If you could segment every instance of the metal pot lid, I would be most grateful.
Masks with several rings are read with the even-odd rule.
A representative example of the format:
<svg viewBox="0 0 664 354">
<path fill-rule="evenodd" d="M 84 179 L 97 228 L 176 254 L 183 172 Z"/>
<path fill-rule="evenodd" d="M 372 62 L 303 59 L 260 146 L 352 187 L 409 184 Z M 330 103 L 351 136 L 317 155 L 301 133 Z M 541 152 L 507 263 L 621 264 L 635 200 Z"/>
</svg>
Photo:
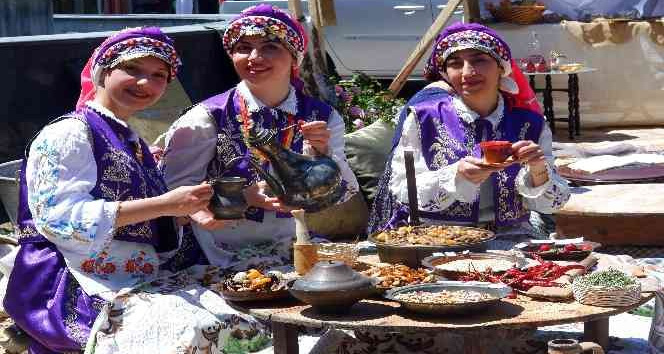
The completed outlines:
<svg viewBox="0 0 664 354">
<path fill-rule="evenodd" d="M 345 263 L 338 261 L 321 261 L 316 264 L 304 277 L 295 281 L 292 287 L 293 289 L 303 291 L 343 291 L 359 289 L 373 286 L 371 279 L 355 271 Z"/>
</svg>

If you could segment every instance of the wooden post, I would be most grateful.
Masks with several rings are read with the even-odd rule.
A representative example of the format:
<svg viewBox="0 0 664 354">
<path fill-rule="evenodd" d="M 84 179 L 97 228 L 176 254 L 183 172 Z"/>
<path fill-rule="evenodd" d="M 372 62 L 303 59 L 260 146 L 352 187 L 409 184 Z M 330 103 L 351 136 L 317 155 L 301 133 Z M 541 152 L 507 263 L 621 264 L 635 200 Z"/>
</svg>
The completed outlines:
<svg viewBox="0 0 664 354">
<path fill-rule="evenodd" d="M 304 18 L 301 0 L 289 0 L 288 5 L 289 11 L 294 18 L 299 22 L 302 24 L 305 22 L 305 18 Z"/>
<path fill-rule="evenodd" d="M 321 14 L 320 7 L 318 0 L 309 0 L 309 12 L 311 16 L 313 25 L 310 32 L 310 40 L 311 46 L 306 49 L 305 56 L 300 68 L 300 77 L 304 82 L 305 92 L 312 96 L 325 100 L 329 100 L 329 95 L 334 94 L 327 79 L 329 74 L 324 46 L 323 25 L 320 14 Z M 308 28 L 303 12 L 301 0 L 288 0 L 289 8 L 292 15 L 302 24 L 304 28 Z"/>
<path fill-rule="evenodd" d="M 274 350 L 275 353 L 292 354 L 296 354 L 299 352 L 298 335 L 297 326 L 290 324 L 283 323 L 275 321 L 272 321 L 272 330 Z"/>
<path fill-rule="evenodd" d="M 312 25 L 311 40 L 313 45 L 314 65 L 318 65 L 323 74 L 328 75 L 328 69 L 323 32 L 323 17 L 321 9 L 321 0 L 309 0 L 309 13 L 312 19 Z"/>
<path fill-rule="evenodd" d="M 479 0 L 464 0 L 464 22 L 468 23 L 471 22 L 479 22 L 481 18 L 480 13 Z"/>
<path fill-rule="evenodd" d="M 455 10 L 462 0 L 449 0 L 446 7 L 440 13 L 432 25 L 427 31 L 413 51 L 397 76 L 390 85 L 388 89 L 395 98 L 400 91 L 411 73 L 435 39 L 438 34 L 449 20 Z"/>
</svg>

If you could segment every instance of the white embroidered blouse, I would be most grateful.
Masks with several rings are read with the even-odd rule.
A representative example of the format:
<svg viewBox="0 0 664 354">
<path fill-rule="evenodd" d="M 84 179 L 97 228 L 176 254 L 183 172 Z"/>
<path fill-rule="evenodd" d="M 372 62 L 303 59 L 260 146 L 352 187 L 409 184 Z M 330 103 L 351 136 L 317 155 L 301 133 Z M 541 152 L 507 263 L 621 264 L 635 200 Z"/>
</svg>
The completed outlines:
<svg viewBox="0 0 664 354">
<path fill-rule="evenodd" d="M 402 136 L 392 158 L 392 176 L 390 182 L 390 190 L 401 203 L 408 204 L 408 197 L 405 169 L 399 167 L 404 165 L 403 150 L 408 147 L 414 150 L 415 171 L 417 178 L 418 204 L 421 210 L 433 212 L 444 210 L 456 201 L 467 202 L 472 202 L 479 198 L 480 204 L 479 222 L 493 221 L 495 215 L 493 205 L 493 190 L 491 182 L 487 180 L 480 184 L 474 184 L 458 173 L 458 162 L 449 165 L 435 171 L 430 171 L 421 152 L 421 142 L 419 124 L 412 110 L 404 122 Z M 553 166 L 552 141 L 552 133 L 545 123 L 540 136 L 539 144 L 545 155 L 547 160 L 548 181 L 542 185 L 537 187 L 532 186 L 528 166 L 520 170 L 516 178 L 517 191 L 523 196 L 528 209 L 546 213 L 550 213 L 562 206 L 569 197 L 570 192 L 566 180 L 560 177 Z M 478 114 L 471 110 L 461 99 L 454 97 L 452 101 L 458 115 L 467 122 L 471 122 L 479 118 Z M 498 107 L 485 118 L 490 122 L 495 130 L 503 117 L 504 107 L 504 99 L 499 95 Z"/>
<path fill-rule="evenodd" d="M 208 164 L 216 154 L 217 133 L 216 122 L 201 105 L 196 105 L 173 124 L 165 136 L 166 148 L 160 164 L 169 188 L 173 189 L 179 186 L 199 184 L 206 178 Z M 294 236 L 295 228 L 292 218 L 277 218 L 275 212 L 266 210 L 263 222 L 244 220 L 239 221 L 234 225 L 217 230 L 211 231 L 193 225 L 195 235 L 211 264 L 224 267 L 230 259 L 229 254 L 222 247 L 221 243 L 238 246 L 252 244 Z M 328 154 L 340 166 L 342 177 L 348 188 L 341 202 L 346 201 L 359 190 L 358 183 L 346 160 L 344 149 L 344 121 L 334 109 L 328 120 L 328 128 L 331 132 Z M 247 108 L 250 113 L 258 111 L 267 106 L 253 95 L 244 82 L 237 84 L 237 89 L 247 102 Z M 290 114 L 297 114 L 297 100 L 295 89 L 291 87 L 288 97 L 278 106 L 271 111 L 280 111 Z M 306 144 L 303 149 L 305 154 L 313 154 L 313 149 Z"/>
<path fill-rule="evenodd" d="M 47 126 L 37 135 L 30 148 L 26 169 L 28 203 L 37 230 L 56 246 L 62 254 L 69 269 L 86 293 L 110 299 L 119 289 L 133 287 L 139 283 L 153 279 L 158 272 L 159 260 L 153 245 L 114 240 L 116 216 L 119 202 L 96 199 L 90 194 L 97 181 L 97 169 L 87 125 L 78 119 L 65 119 Z M 116 118 L 112 112 L 95 102 L 87 102 L 88 106 L 101 114 L 127 127 L 126 122 Z"/>
</svg>

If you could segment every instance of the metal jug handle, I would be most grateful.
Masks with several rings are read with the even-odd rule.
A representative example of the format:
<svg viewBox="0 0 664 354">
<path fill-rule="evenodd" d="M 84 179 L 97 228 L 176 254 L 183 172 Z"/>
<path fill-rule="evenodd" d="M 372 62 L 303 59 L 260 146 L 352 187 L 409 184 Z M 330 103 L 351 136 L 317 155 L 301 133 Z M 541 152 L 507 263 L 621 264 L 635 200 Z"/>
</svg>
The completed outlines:
<svg viewBox="0 0 664 354">
<path fill-rule="evenodd" d="M 221 175 L 228 171 L 230 167 L 236 164 L 240 161 L 246 159 L 249 163 L 255 170 L 267 183 L 270 187 L 273 193 L 278 197 L 283 196 L 285 193 L 283 185 L 274 177 L 268 173 L 255 161 L 251 157 L 243 156 L 238 156 L 228 161 L 224 166 L 224 171 Z"/>
<path fill-rule="evenodd" d="M 598 354 L 603 354 L 605 353 L 603 349 L 599 344 L 592 342 L 580 342 L 579 344 L 581 347 L 582 353 L 591 352 L 589 353 Z"/>
</svg>

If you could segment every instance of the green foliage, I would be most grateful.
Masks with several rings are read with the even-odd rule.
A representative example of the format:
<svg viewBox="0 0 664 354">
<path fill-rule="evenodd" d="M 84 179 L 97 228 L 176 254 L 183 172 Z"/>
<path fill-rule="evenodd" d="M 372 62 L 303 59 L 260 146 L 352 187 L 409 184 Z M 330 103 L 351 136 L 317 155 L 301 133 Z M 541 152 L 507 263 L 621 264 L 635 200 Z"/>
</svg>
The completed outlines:
<svg viewBox="0 0 664 354">
<path fill-rule="evenodd" d="M 347 132 L 351 132 L 361 128 L 379 120 L 386 122 L 394 125 L 394 120 L 401 108 L 405 103 L 404 99 L 392 97 L 390 92 L 383 89 L 378 81 L 363 73 L 357 73 L 349 80 L 340 80 L 334 77 L 330 79 L 335 85 L 335 92 L 337 101 L 335 107 L 343 118 L 345 123 Z"/>
<path fill-rule="evenodd" d="M 241 339 L 230 336 L 227 341 L 226 344 L 222 350 L 223 353 L 228 354 L 241 354 L 259 351 L 265 348 L 271 344 L 271 339 L 264 335 L 257 335 L 249 339 Z"/>
</svg>

